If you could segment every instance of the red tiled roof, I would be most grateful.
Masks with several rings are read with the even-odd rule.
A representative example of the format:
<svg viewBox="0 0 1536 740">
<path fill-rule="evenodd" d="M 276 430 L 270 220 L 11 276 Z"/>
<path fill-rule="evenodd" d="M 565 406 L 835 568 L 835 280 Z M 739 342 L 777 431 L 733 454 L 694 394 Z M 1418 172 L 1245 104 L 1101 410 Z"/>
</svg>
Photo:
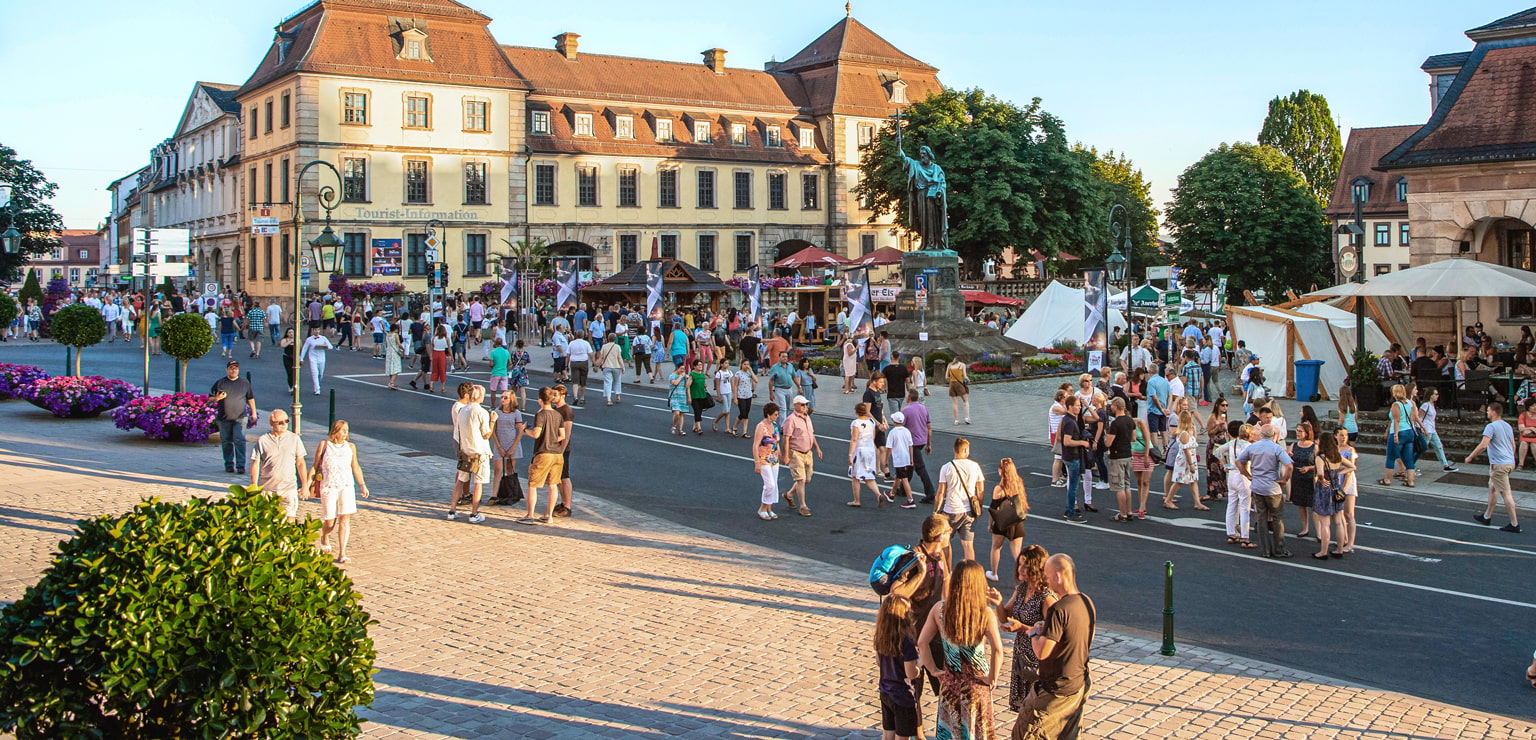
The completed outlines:
<svg viewBox="0 0 1536 740">
<path fill-rule="evenodd" d="M 1401 211 L 1406 213 L 1407 205 L 1397 201 L 1395 182 L 1401 178 L 1374 169 L 1380 159 L 1421 127 L 1414 125 L 1350 129 L 1343 159 L 1333 193 L 1326 210 L 1328 216 L 1353 216 L 1352 182 L 1359 177 L 1366 177 L 1373 181 L 1368 202 L 1363 204 L 1362 211 L 1366 214 Z"/>
<path fill-rule="evenodd" d="M 1536 38 L 1503 42 L 1510 46 L 1496 47 L 1481 43 L 1475 48 L 1428 123 L 1380 160 L 1381 168 L 1392 168 L 1507 161 L 1536 160 L 1536 52 Z"/>
<path fill-rule="evenodd" d="M 791 58 L 775 67 L 777 71 L 786 72 L 825 66 L 836 63 L 843 64 L 855 63 L 917 70 L 934 75 L 938 70 L 902 52 L 857 20 L 847 16 Z"/>
<path fill-rule="evenodd" d="M 524 89 L 526 84 L 509 64 L 488 29 L 489 18 L 449 0 L 321 0 L 280 24 L 278 37 L 250 79 L 241 87 L 242 94 L 292 72 L 329 73 L 400 80 Z M 427 35 L 429 61 L 399 60 L 401 22 L 417 24 Z M 286 53 L 279 52 L 285 42 Z"/>
<path fill-rule="evenodd" d="M 537 98 L 560 97 L 631 102 L 644 105 L 682 107 L 695 106 L 720 107 L 758 111 L 772 111 L 793 117 L 806 103 L 804 91 L 797 77 L 747 69 L 727 68 L 726 74 L 717 74 L 702 63 L 688 63 L 584 53 L 571 60 L 555 49 L 503 46 L 502 50 L 517 73 L 531 85 Z"/>
<path fill-rule="evenodd" d="M 602 112 L 613 106 L 593 106 L 593 136 L 575 137 L 573 129 L 573 107 L 560 100 L 549 100 L 530 108 L 551 110 L 551 135 L 528 134 L 527 143 L 534 153 L 591 154 L 608 154 L 621 156 L 702 159 L 725 161 L 814 165 L 828 162 L 827 155 L 818 150 L 802 151 L 792 130 L 781 128 L 780 147 L 766 147 L 764 124 L 783 126 L 794 113 L 763 114 L 747 121 L 747 146 L 730 144 L 728 118 L 741 118 L 714 113 L 680 113 L 666 108 L 641 106 L 636 107 L 653 115 L 633 114 L 633 139 L 616 139 L 616 117 Z M 692 128 L 684 118 L 692 120 L 694 116 L 711 123 L 715 138 L 713 142 L 699 143 L 693 141 Z M 658 141 L 655 137 L 654 118 L 673 119 L 674 141 Z"/>
</svg>

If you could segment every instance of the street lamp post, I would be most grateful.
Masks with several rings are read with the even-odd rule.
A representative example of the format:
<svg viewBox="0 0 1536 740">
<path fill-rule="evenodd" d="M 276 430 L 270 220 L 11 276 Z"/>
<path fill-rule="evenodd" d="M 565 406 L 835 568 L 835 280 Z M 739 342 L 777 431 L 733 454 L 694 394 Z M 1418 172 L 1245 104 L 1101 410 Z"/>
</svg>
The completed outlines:
<svg viewBox="0 0 1536 740">
<path fill-rule="evenodd" d="M 302 204 L 302 183 L 304 175 L 313 167 L 322 166 L 331 170 L 339 183 L 342 179 L 340 173 L 333 164 L 324 160 L 314 160 L 303 166 L 295 176 L 294 199 L 295 220 L 292 260 L 293 295 L 294 299 L 293 318 L 296 345 L 305 340 L 305 336 L 300 332 L 302 312 L 302 248 L 305 219 Z M 331 213 L 339 204 L 340 198 L 335 188 L 328 185 L 320 187 L 317 193 L 318 202 L 325 212 L 325 225 L 321 233 L 311 244 L 317 262 L 323 264 L 328 260 L 334 269 L 337 250 L 341 244 L 331 227 Z M 300 371 L 301 349 L 296 346 L 293 354 L 293 380 L 291 412 L 291 431 L 297 434 L 301 433 L 302 404 L 300 399 L 302 382 Z"/>
<path fill-rule="evenodd" d="M 20 254 L 23 235 L 16 229 L 14 223 L 18 210 L 13 205 L 11 201 L 14 186 L 4 183 L 0 183 L 0 212 L 6 213 L 7 226 L 6 230 L 0 234 L 0 244 L 6 254 Z"/>
<path fill-rule="evenodd" d="M 1346 255 L 1353 260 L 1356 268 L 1352 271 L 1351 280 L 1357 283 L 1364 283 L 1364 266 L 1362 257 L 1365 231 L 1363 227 L 1363 201 L 1359 192 L 1352 189 L 1354 207 L 1353 222 L 1339 225 L 1335 233 L 1339 235 L 1349 235 L 1351 244 L 1340 249 L 1340 270 L 1344 271 L 1343 265 Z M 1357 353 L 1364 351 L 1364 296 L 1355 295 L 1356 333 L 1357 339 L 1356 348 Z"/>
</svg>

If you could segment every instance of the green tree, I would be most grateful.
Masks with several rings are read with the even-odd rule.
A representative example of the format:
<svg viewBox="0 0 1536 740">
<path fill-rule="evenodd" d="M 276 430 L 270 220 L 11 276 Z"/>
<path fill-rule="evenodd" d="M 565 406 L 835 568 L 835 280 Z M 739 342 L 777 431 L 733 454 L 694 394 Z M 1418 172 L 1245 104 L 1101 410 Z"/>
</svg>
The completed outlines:
<svg viewBox="0 0 1536 740">
<path fill-rule="evenodd" d="M 185 391 L 187 364 L 192 360 L 204 356 L 213 346 L 213 331 L 204 318 L 195 313 L 188 312 L 174 315 L 162 323 L 161 331 L 161 348 L 164 353 L 176 359 L 181 365 L 179 392 Z"/>
<path fill-rule="evenodd" d="M 98 344 L 106 335 L 107 327 L 101 313 L 87 304 L 76 303 L 64 307 L 53 313 L 50 319 L 50 333 L 56 342 L 76 348 L 73 366 L 73 375 L 77 376 L 81 374 L 80 366 L 84 348 Z"/>
<path fill-rule="evenodd" d="M 125 514 L 80 521 L 76 535 L 64 542 L 40 580 L 0 612 L 0 729 L 19 738 L 121 738 L 125 740 L 213 738 L 352 738 L 360 732 L 355 707 L 372 703 L 375 648 L 367 630 L 373 622 L 348 576 L 313 547 L 318 521 L 287 522 L 278 498 L 233 485 L 225 499 L 193 498 L 184 503 L 145 500 Z"/>
<path fill-rule="evenodd" d="M 1127 156 L 1110 151 L 1101 154 L 1095 148 L 1078 145 L 1073 150 L 1088 160 L 1090 170 L 1100 188 L 1105 221 L 1099 230 L 1083 234 L 1083 245 L 1076 254 L 1089 266 L 1101 265 L 1115 247 L 1122 247 L 1124 234 L 1116 244 L 1110 222 L 1110 211 L 1116 203 L 1125 206 L 1127 214 L 1114 214 L 1114 222 L 1124 227 L 1128 223 L 1132 245 L 1132 254 L 1126 255 L 1130 260 L 1130 275 L 1143 273 L 1147 266 L 1168 264 L 1168 257 L 1162 253 L 1158 238 L 1158 211 L 1152 202 L 1150 184 Z"/>
<path fill-rule="evenodd" d="M 518 240 L 514 242 L 502 238 L 503 243 L 509 248 L 505 251 L 493 254 L 492 259 L 498 257 L 517 262 L 521 271 L 536 270 L 539 278 L 554 277 L 554 269 L 551 261 L 545 258 L 549 256 L 546 247 L 547 243 L 545 239 L 536 237 L 531 240 Z M 494 276 L 499 279 L 500 275 Z"/>
<path fill-rule="evenodd" d="M 24 306 L 29 299 L 35 300 L 40 307 L 44 297 L 44 293 L 41 287 L 36 269 L 28 269 L 26 275 L 25 281 L 19 293 L 19 298 Z"/>
<path fill-rule="evenodd" d="M 0 331 L 6 329 L 15 319 L 19 312 L 19 307 L 17 301 L 6 293 L 0 292 Z"/>
<path fill-rule="evenodd" d="M 0 253 L 0 280 L 11 281 L 18 277 L 22 268 L 35 256 L 48 253 L 60 245 L 59 235 L 63 228 L 62 220 L 49 203 L 59 190 L 28 160 L 20 159 L 14 149 L 0 143 L 0 181 L 13 186 L 10 202 L 12 224 L 23 236 L 19 254 Z"/>
<path fill-rule="evenodd" d="M 1181 174 L 1167 211 L 1167 223 L 1177 241 L 1175 260 L 1181 267 L 1181 282 L 1194 286 L 1211 287 L 1219 274 L 1229 275 L 1229 294 L 1262 288 L 1271 300 L 1289 289 L 1306 290 L 1318 283 L 1326 284 L 1330 272 L 1329 233 L 1320 205 L 1286 156 L 1272 147 L 1242 143 L 1217 147 Z"/>
<path fill-rule="evenodd" d="M 926 144 L 946 173 L 948 188 L 949 246 L 974 267 L 1011 245 L 1022 253 L 1033 247 L 1053 257 L 1058 250 L 1079 251 L 1085 234 L 1106 231 L 1107 204 L 1085 157 L 1073 152 L 1060 119 L 1044 111 L 1038 98 L 1023 108 L 976 90 L 944 90 L 908 108 L 903 122 L 903 142 L 910 157 Z M 889 124 L 866 146 L 854 194 L 871 205 L 870 223 L 892 213 L 899 223 L 907 223 L 906 178 L 896 145 L 894 128 Z"/>
<path fill-rule="evenodd" d="M 1338 128 L 1325 97 L 1302 89 L 1285 97 L 1278 97 L 1270 101 L 1267 114 L 1258 137 L 1258 144 L 1274 147 L 1289 157 L 1314 196 L 1325 207 L 1331 196 L 1343 160 L 1343 149 Z"/>
</svg>

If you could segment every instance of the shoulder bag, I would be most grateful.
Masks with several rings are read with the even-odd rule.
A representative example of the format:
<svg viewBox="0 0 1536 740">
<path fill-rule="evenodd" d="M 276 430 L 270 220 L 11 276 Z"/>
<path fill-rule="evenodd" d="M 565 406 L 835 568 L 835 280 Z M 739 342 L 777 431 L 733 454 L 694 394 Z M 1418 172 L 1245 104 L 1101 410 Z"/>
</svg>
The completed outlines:
<svg viewBox="0 0 1536 740">
<path fill-rule="evenodd" d="M 312 496 L 317 499 L 321 497 L 322 466 L 328 444 L 328 441 L 322 441 L 313 466 L 310 484 Z"/>
<path fill-rule="evenodd" d="M 990 508 L 990 516 L 997 529 L 1005 530 L 1024 521 L 1025 517 L 1020 508 L 1019 496 L 1009 496 L 1002 499 L 994 499 Z"/>
<path fill-rule="evenodd" d="M 974 489 L 962 475 L 960 466 L 952 464 L 955 476 L 959 481 L 966 496 L 969 504 L 970 515 L 973 517 L 980 517 L 982 508 L 980 498 L 974 493 Z"/>
</svg>

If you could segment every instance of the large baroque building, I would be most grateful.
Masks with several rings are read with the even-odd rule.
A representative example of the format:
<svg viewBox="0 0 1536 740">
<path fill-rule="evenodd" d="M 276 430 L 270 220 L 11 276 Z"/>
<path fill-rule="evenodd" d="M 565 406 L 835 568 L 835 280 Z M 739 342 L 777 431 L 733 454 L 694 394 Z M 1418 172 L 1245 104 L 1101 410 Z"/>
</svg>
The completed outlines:
<svg viewBox="0 0 1536 740">
<path fill-rule="evenodd" d="M 1473 259 L 1536 271 L 1536 109 L 1529 102 L 1536 93 L 1536 81 L 1529 72 L 1536 63 L 1536 11 L 1535 7 L 1465 32 L 1475 44 L 1470 52 L 1432 57 L 1423 66 L 1431 76 L 1432 116 L 1378 160 L 1375 173 L 1390 182 L 1402 177 L 1406 182 L 1411 241 L 1409 263 L 1417 265 L 1449 258 Z M 1497 338 L 1514 340 L 1519 326 L 1536 323 L 1536 302 L 1528 298 L 1487 298 L 1462 300 L 1418 300 L 1414 302 L 1415 332 L 1452 343 L 1461 327 L 1479 322 Z"/>
<path fill-rule="evenodd" d="M 941 89 L 934 68 L 898 50 L 850 15 L 787 60 L 752 69 L 727 65 L 725 49 L 709 48 L 693 63 L 620 57 L 579 50 L 579 35 L 565 32 L 544 48 L 501 45 L 488 31 L 489 18 L 452 0 L 319 0 L 280 22 L 267 52 L 216 124 L 239 127 L 233 148 L 227 136 L 213 177 L 238 176 L 238 214 L 193 209 L 183 180 L 163 199 L 162 155 L 177 157 L 173 171 L 201 178 L 187 151 L 187 136 L 200 141 L 210 123 L 184 116 L 172 149 L 157 148 L 149 173 L 113 222 L 206 225 L 237 223 L 238 245 L 210 231 L 198 258 L 200 273 L 258 296 L 291 296 L 295 207 L 303 207 L 305 243 L 317 236 L 326 216 L 316 196 L 325 187 L 335 192 L 332 228 L 346 243 L 340 269 L 354 280 L 400 280 L 412 292 L 426 288 L 429 223 L 441 239 L 438 260 L 448 263 L 452 288 L 476 289 L 490 277 L 492 259 L 518 241 L 543 242 L 552 254 L 581 256 L 601 276 L 652 256 L 679 257 L 725 278 L 813 245 L 853 257 L 887 245 L 910 248 L 909 240 L 889 222 L 869 223 L 870 211 L 852 194 L 864 145 L 898 109 Z M 252 234 L 250 215 L 277 217 L 277 234 Z M 330 164 L 310 167 L 300 183 L 297 171 L 316 160 Z M 229 89 L 199 84 L 197 91 Z"/>
</svg>

